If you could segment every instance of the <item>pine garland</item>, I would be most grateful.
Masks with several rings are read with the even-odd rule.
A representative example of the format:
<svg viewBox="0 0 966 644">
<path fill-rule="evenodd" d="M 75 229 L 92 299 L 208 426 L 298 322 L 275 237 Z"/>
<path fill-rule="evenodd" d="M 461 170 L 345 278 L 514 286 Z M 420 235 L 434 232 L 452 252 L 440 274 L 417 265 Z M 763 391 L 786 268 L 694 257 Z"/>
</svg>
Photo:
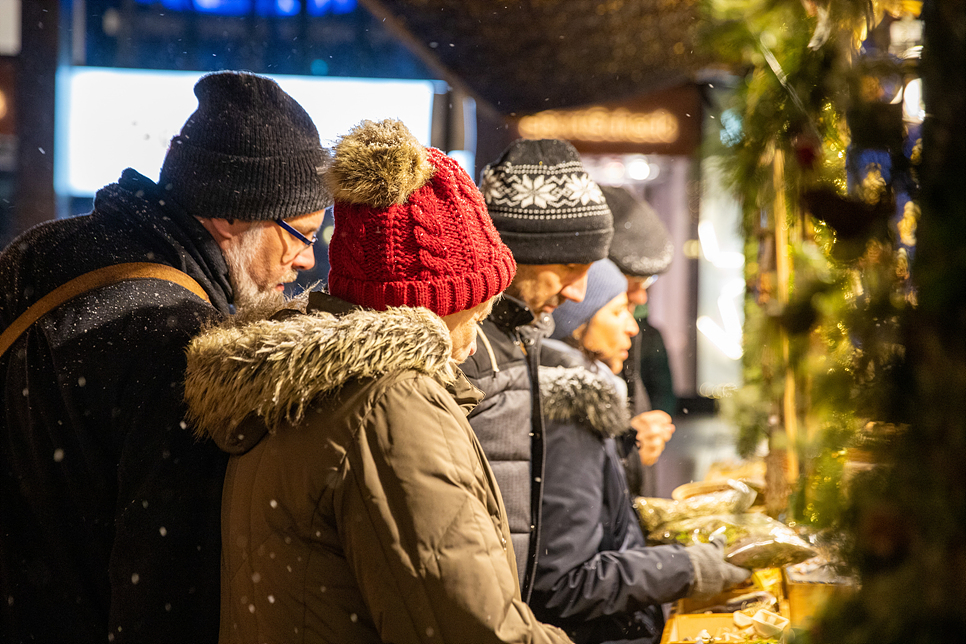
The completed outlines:
<svg viewBox="0 0 966 644">
<path fill-rule="evenodd" d="M 966 418 L 966 298 L 962 275 L 966 274 L 966 216 L 961 179 L 957 188 L 948 168 L 934 163 L 927 178 L 930 123 L 903 131 L 890 98 L 915 69 L 875 48 L 888 15 L 919 15 L 923 3 L 906 0 L 716 0 L 707 4 L 715 28 L 705 36 L 716 57 L 740 74 L 732 105 L 719 116 L 725 131 L 717 154 L 727 157 L 732 187 L 743 203 L 747 290 L 743 385 L 724 406 L 738 426 L 737 451 L 747 457 L 767 442 L 771 466 L 785 469 L 795 485 L 790 498 L 776 498 L 783 490 L 771 490 L 770 512 L 839 535 L 845 567 L 862 581 L 862 590 L 851 600 L 833 605 L 811 633 L 814 642 L 936 642 L 966 635 L 966 505 L 963 501 Z M 951 0 L 945 5 L 926 3 L 927 61 L 942 61 L 923 82 L 943 82 L 944 99 L 963 107 L 963 1 Z M 953 126 L 950 110 L 930 109 L 936 113 L 933 154 L 962 171 L 964 151 L 948 143 L 962 140 L 962 111 Z M 922 243 L 931 212 L 932 246 Z M 952 317 L 935 318 L 940 301 Z M 955 272 L 941 275 L 939 260 Z M 926 194 L 930 184 L 942 198 Z M 940 405 L 957 407 L 958 416 Z"/>
</svg>

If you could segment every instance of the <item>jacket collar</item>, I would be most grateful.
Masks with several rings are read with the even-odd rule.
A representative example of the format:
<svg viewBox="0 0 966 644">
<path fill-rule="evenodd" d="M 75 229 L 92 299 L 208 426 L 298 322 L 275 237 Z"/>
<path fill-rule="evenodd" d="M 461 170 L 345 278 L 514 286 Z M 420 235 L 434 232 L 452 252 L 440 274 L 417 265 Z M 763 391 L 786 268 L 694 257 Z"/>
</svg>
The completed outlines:
<svg viewBox="0 0 966 644">
<path fill-rule="evenodd" d="M 495 303 L 491 312 L 489 319 L 499 328 L 505 332 L 515 332 L 518 328 L 529 324 L 534 321 L 535 317 L 533 313 L 523 301 L 508 295 L 504 295 L 499 301 Z"/>
<path fill-rule="evenodd" d="M 322 291 L 311 291 L 308 296 L 306 313 L 328 313 L 337 317 L 342 317 L 350 313 L 358 311 L 366 311 L 366 307 L 350 303 L 337 297 Z"/>
<path fill-rule="evenodd" d="M 320 308 L 307 313 L 245 323 L 231 319 L 194 337 L 188 348 L 185 393 L 191 419 L 199 435 L 213 438 L 222 449 L 234 452 L 239 449 L 239 434 L 250 425 L 246 419 L 257 418 L 272 432 L 286 423 L 298 423 L 309 405 L 318 397 L 334 392 L 350 381 L 377 377 L 393 371 L 412 370 L 428 375 L 455 394 L 461 407 L 473 403 L 473 394 L 462 385 L 457 385 L 459 371 L 450 356 L 452 347 L 448 329 L 440 318 L 425 308 L 398 307 L 379 312 L 356 307 L 330 296 L 313 300 Z M 328 311 L 342 309 L 341 316 Z"/>
<path fill-rule="evenodd" d="M 131 168 L 126 168 L 117 183 L 106 186 L 95 194 L 94 209 L 114 221 L 111 225 L 121 229 L 130 229 L 130 235 L 152 250 L 154 255 L 148 260 L 169 264 L 184 271 L 202 285 L 216 309 L 223 314 L 231 312 L 233 293 L 227 265 L 216 241 L 200 222 L 174 202 L 162 187 Z M 118 262 L 126 255 L 121 248 L 113 254 Z M 104 241 L 106 249 L 118 241 L 110 237 Z"/>
<path fill-rule="evenodd" d="M 579 423 L 587 429 L 603 437 L 613 437 L 623 434 L 630 426 L 630 422 L 626 399 L 626 389 L 617 377 L 602 362 L 591 362 L 577 349 L 557 340 L 547 340 L 542 353 L 539 374 L 542 410 L 545 418 L 550 421 Z"/>
<path fill-rule="evenodd" d="M 448 392 L 453 396 L 454 400 L 467 416 L 478 404 L 486 396 L 481 390 L 474 386 L 460 370 L 457 370 L 456 377 L 453 383 L 446 386 Z"/>
<path fill-rule="evenodd" d="M 335 316 L 340 317 L 358 311 L 366 311 L 365 307 L 353 304 L 322 291 L 313 291 L 309 293 L 306 313 L 329 313 Z M 483 398 L 485 394 L 469 382 L 462 371 L 457 370 L 455 380 L 446 386 L 447 390 L 461 408 L 468 415 Z"/>
</svg>

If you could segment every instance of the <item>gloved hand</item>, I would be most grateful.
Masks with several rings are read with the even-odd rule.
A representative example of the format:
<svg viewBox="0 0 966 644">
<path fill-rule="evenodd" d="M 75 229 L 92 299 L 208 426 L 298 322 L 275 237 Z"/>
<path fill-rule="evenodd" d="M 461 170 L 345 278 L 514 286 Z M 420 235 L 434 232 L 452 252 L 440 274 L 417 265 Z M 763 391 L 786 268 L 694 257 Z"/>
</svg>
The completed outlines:
<svg viewBox="0 0 966 644">
<path fill-rule="evenodd" d="M 688 596 L 697 599 L 707 599 L 749 578 L 752 571 L 724 562 L 724 551 L 725 541 L 721 535 L 715 535 L 708 544 L 701 543 L 690 546 L 685 549 L 694 570 L 694 580 L 691 586 Z"/>
</svg>

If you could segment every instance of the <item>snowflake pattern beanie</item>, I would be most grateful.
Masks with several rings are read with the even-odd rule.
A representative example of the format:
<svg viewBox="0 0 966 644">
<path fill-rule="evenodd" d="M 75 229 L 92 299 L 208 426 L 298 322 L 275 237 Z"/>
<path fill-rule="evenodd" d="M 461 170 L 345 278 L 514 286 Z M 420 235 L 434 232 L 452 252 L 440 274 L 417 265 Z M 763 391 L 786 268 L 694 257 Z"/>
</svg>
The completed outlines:
<svg viewBox="0 0 966 644">
<path fill-rule="evenodd" d="M 606 257 L 613 233 L 612 216 L 599 187 L 588 175 L 575 148 L 566 141 L 546 139 L 542 140 L 518 140 L 511 144 L 496 161 L 486 166 L 481 174 L 481 189 L 494 224 L 519 264 L 587 264 Z"/>
<path fill-rule="evenodd" d="M 323 175 L 328 161 L 328 151 L 322 147 L 316 127 L 304 109 L 271 79 L 250 73 L 226 71 L 209 74 L 199 79 L 194 88 L 199 104 L 178 135 L 172 139 L 161 170 L 159 184 L 188 213 L 199 217 L 250 220 L 285 219 L 323 210 L 332 203 Z"/>
<path fill-rule="evenodd" d="M 352 303 L 379 310 L 394 306 L 426 307 L 441 317 L 475 307 L 505 290 L 517 272 L 513 256 L 493 226 L 478 188 L 456 161 L 436 149 L 423 147 L 402 123 L 393 119 L 377 122 L 363 121 L 337 142 L 328 178 L 335 201 L 334 210 L 335 227 L 329 246 L 329 293 Z"/>
</svg>

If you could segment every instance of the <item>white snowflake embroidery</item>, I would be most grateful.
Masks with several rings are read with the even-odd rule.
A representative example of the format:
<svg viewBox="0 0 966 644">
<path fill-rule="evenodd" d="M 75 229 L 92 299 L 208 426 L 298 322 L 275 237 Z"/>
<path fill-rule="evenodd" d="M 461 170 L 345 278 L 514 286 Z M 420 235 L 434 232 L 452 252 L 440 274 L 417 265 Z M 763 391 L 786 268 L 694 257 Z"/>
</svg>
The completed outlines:
<svg viewBox="0 0 966 644">
<path fill-rule="evenodd" d="M 495 173 L 489 167 L 484 171 L 484 176 L 482 181 L 481 190 L 484 195 L 485 199 L 488 203 L 494 202 L 503 197 L 504 190 L 500 181 L 495 177 Z"/>
<path fill-rule="evenodd" d="M 572 174 L 566 186 L 575 200 L 579 200 L 582 205 L 586 205 L 591 202 L 595 202 L 599 203 L 603 200 L 603 196 L 597 184 L 592 181 L 588 175 L 584 174 Z"/>
<path fill-rule="evenodd" d="M 511 187 L 515 190 L 514 200 L 518 203 L 519 207 L 524 208 L 534 205 L 539 208 L 543 209 L 547 208 L 547 202 L 555 200 L 553 192 L 556 187 L 551 183 L 546 182 L 544 175 L 539 175 L 534 178 L 526 175 L 514 182 Z"/>
</svg>

